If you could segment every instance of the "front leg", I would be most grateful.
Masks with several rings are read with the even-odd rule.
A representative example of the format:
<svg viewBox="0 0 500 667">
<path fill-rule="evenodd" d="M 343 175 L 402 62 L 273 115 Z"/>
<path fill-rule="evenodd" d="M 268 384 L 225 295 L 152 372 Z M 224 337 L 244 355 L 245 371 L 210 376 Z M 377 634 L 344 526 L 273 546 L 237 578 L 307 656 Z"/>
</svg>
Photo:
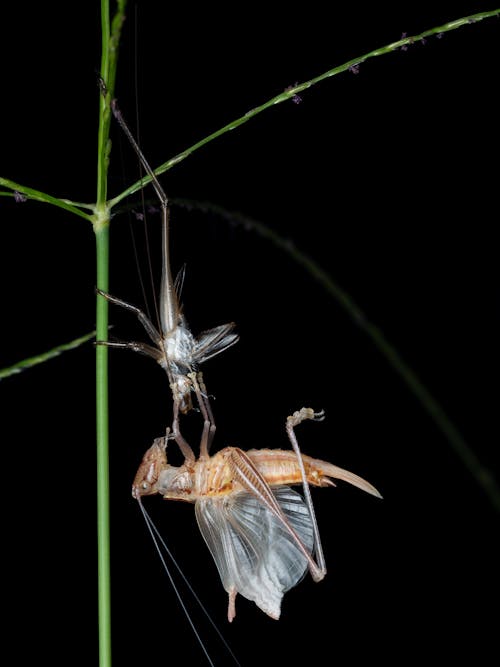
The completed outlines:
<svg viewBox="0 0 500 667">
<path fill-rule="evenodd" d="M 135 306 L 129 303 L 111 295 L 103 290 L 96 288 L 96 293 L 104 298 L 111 303 L 118 305 L 135 314 L 151 339 L 160 350 L 163 348 L 163 341 L 158 331 L 151 321 L 144 312 Z"/>
<path fill-rule="evenodd" d="M 144 343 L 133 341 L 124 342 L 122 341 L 95 341 L 95 345 L 121 349 L 128 349 L 152 358 L 160 364 L 163 358 L 163 353 L 158 349 L 150 345 Z"/>
</svg>

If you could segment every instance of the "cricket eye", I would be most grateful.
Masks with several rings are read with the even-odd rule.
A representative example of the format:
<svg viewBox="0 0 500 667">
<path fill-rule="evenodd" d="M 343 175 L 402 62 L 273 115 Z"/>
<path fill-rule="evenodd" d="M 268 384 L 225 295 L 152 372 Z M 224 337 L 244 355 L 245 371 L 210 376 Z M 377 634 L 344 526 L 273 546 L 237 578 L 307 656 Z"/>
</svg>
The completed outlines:
<svg viewBox="0 0 500 667">
<path fill-rule="evenodd" d="M 132 495 L 135 499 L 139 500 L 141 496 L 147 495 L 151 495 L 151 484 L 143 479 L 141 482 L 135 483 L 132 488 Z"/>
</svg>

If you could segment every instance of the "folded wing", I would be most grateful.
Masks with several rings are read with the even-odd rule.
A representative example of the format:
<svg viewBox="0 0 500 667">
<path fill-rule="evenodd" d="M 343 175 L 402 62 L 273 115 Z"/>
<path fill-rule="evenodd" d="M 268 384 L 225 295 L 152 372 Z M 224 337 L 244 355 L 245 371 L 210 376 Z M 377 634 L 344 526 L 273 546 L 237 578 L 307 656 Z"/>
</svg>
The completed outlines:
<svg viewBox="0 0 500 667">
<path fill-rule="evenodd" d="M 196 362 L 200 364 L 215 356 L 236 343 L 240 336 L 234 331 L 235 323 L 227 323 L 206 331 L 201 332 L 196 338 L 194 357 Z"/>
</svg>

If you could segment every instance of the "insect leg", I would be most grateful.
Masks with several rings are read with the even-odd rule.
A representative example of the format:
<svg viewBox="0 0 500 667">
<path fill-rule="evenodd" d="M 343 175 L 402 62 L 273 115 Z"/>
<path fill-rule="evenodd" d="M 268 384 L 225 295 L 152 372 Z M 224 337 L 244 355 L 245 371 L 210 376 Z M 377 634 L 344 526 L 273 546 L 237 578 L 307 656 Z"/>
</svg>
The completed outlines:
<svg viewBox="0 0 500 667">
<path fill-rule="evenodd" d="M 118 305 L 135 314 L 142 325 L 153 342 L 161 349 L 163 342 L 159 333 L 151 321 L 142 310 L 131 304 L 109 294 L 97 288 L 96 287 L 96 292 L 111 303 Z"/>
<path fill-rule="evenodd" d="M 229 596 L 228 605 L 228 621 L 231 622 L 233 621 L 236 615 L 235 602 L 237 594 L 236 588 L 234 586 L 230 588 L 228 595 Z"/>
<path fill-rule="evenodd" d="M 175 391 L 173 387 L 174 397 L 173 413 L 172 432 L 172 436 L 185 458 L 186 464 L 190 466 L 195 463 L 195 456 L 192 449 L 180 432 L 179 419 L 179 412 L 180 404 L 179 400 L 175 395 Z"/>
<path fill-rule="evenodd" d="M 99 345 L 109 347 L 123 349 L 129 349 L 135 352 L 137 352 L 150 357 L 159 362 L 164 357 L 160 350 L 144 343 L 132 341 L 125 342 L 121 341 L 95 341 L 95 345 Z"/>
<path fill-rule="evenodd" d="M 208 436 L 207 449 L 207 455 L 209 451 L 215 435 L 216 428 L 215 421 L 206 387 L 204 383 L 203 376 L 202 372 L 198 372 L 198 380 L 208 417 L 210 424 Z"/>
<path fill-rule="evenodd" d="M 318 527 L 313 504 L 307 479 L 303 461 L 297 439 L 295 435 L 294 428 L 306 419 L 321 420 L 324 418 L 324 412 L 315 413 L 311 408 L 303 408 L 299 411 L 297 411 L 291 416 L 287 417 L 286 430 L 293 449 L 297 457 L 299 468 L 301 473 L 304 496 L 311 518 L 314 536 L 315 554 L 318 562 L 318 566 L 323 578 L 326 573 L 326 566 Z"/>
<path fill-rule="evenodd" d="M 208 458 L 208 452 L 214 436 L 216 427 L 215 427 L 213 415 L 206 390 L 201 373 L 192 372 L 188 374 L 192 384 L 204 421 L 203 429 L 200 446 L 200 458 Z"/>
<path fill-rule="evenodd" d="M 234 477 L 243 487 L 245 490 L 254 495 L 276 516 L 293 539 L 295 543 L 306 559 L 313 580 L 317 582 L 324 578 L 326 571 L 324 567 L 324 558 L 322 563 L 317 564 L 284 514 L 269 485 L 250 459 L 246 453 L 238 448 L 232 448 L 231 455 L 229 461 Z"/>
</svg>

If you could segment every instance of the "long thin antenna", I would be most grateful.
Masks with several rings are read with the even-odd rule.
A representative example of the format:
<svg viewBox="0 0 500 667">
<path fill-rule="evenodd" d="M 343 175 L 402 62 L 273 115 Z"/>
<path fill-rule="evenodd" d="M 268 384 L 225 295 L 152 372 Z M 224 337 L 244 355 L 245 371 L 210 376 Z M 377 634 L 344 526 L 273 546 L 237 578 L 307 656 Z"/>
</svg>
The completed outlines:
<svg viewBox="0 0 500 667">
<path fill-rule="evenodd" d="M 149 285 L 153 296 L 153 304 L 158 328 L 161 327 L 159 318 L 158 305 L 156 294 L 151 255 L 151 245 L 149 239 L 144 192 L 144 188 L 140 188 L 142 216 L 136 216 L 142 221 L 145 249 L 147 260 Z M 139 96 L 138 92 L 139 82 L 138 68 L 139 50 L 139 39 L 138 32 L 139 14 L 137 4 L 134 7 L 134 101 L 135 119 L 137 142 L 141 143 L 139 103 Z M 136 260 L 137 268 L 144 302 L 146 306 L 146 312 L 151 319 L 145 287 L 144 281 L 138 260 Z M 139 160 L 139 178 L 142 182 L 144 172 L 143 166 Z M 136 243 L 132 225 L 131 230 L 135 252 L 137 257 Z"/>
<path fill-rule="evenodd" d="M 242 667 L 224 637 L 187 579 L 157 528 L 144 506 L 139 499 L 139 505 L 144 518 L 162 563 L 181 605 L 196 636 L 201 645 L 206 656 L 210 663 L 213 664 L 208 654 L 199 634 L 193 624 L 186 607 L 181 599 L 177 588 L 173 580 L 172 576 L 159 547 L 158 540 L 164 549 L 170 560 L 176 568 L 190 592 L 208 620 L 237 666 Z"/>
</svg>

